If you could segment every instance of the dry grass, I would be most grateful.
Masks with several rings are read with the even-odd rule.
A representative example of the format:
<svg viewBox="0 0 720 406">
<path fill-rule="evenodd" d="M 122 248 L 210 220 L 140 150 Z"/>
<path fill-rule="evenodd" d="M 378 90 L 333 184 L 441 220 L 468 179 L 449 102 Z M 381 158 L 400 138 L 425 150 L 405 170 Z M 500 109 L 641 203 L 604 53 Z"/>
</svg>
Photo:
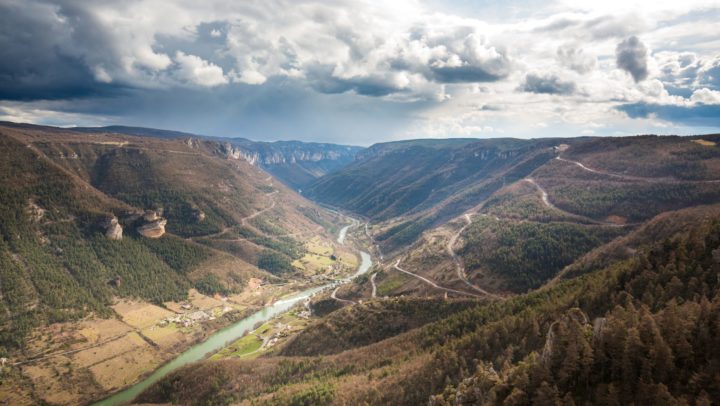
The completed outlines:
<svg viewBox="0 0 720 406">
<path fill-rule="evenodd" d="M 89 368 L 95 381 L 105 390 L 113 390 L 133 383 L 141 376 L 145 373 L 155 369 L 162 361 L 148 344 L 143 341 L 136 333 L 133 339 L 143 343 L 144 347 L 139 348 L 102 362 Z"/>
<path fill-rule="evenodd" d="M 161 320 L 167 317 L 174 316 L 173 312 L 151 304 L 143 302 L 136 302 L 127 300 L 123 300 L 112 306 L 113 308 L 121 317 L 124 322 L 135 328 L 142 329 L 152 326 Z"/>
<path fill-rule="evenodd" d="M 118 354 L 122 354 L 148 345 L 136 332 L 131 333 L 96 347 L 90 348 L 72 355 L 73 365 L 77 367 L 84 368 L 89 367 L 98 363 L 116 357 Z"/>
<path fill-rule="evenodd" d="M 189 300 L 192 305 L 202 310 L 210 309 L 216 307 L 221 306 L 225 303 L 220 300 L 202 294 L 194 289 L 189 290 Z"/>
<path fill-rule="evenodd" d="M 70 361 L 67 357 L 54 357 L 52 363 L 40 363 L 36 365 L 27 365 L 22 368 L 22 373 L 32 381 L 35 393 L 39 398 L 48 403 L 55 404 L 76 404 L 81 403 L 82 398 L 82 394 L 78 392 L 78 387 L 87 387 L 88 385 L 77 372 L 74 373 L 69 369 Z"/>
<path fill-rule="evenodd" d="M 83 321 L 79 327 L 78 334 L 79 334 L 86 339 L 88 344 L 92 344 L 112 338 L 131 331 L 131 327 L 124 323 L 116 319 L 95 319 L 93 320 Z"/>
</svg>

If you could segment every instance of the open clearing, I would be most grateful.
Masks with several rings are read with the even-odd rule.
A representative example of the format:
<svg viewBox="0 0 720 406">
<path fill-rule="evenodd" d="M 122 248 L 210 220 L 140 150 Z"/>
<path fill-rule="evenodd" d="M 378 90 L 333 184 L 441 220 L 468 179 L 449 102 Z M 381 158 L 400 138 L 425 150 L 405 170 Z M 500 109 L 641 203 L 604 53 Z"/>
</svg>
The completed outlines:
<svg viewBox="0 0 720 406">
<path fill-rule="evenodd" d="M 138 329 L 143 329 L 152 326 L 164 318 L 174 316 L 175 313 L 157 306 L 144 302 L 136 302 L 123 300 L 111 307 L 121 316 L 123 322 L 124 322 Z"/>
</svg>

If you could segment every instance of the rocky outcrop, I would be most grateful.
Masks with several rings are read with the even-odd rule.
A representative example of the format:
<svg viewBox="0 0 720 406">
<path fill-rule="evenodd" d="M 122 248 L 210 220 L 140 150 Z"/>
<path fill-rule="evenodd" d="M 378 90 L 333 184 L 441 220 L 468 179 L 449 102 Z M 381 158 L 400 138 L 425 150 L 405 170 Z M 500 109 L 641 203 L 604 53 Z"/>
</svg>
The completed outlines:
<svg viewBox="0 0 720 406">
<path fill-rule="evenodd" d="M 143 236 L 147 238 L 158 238 L 165 234 L 165 225 L 167 224 L 167 220 L 163 218 L 160 218 L 156 220 L 143 225 L 137 228 L 137 232 Z"/>
<path fill-rule="evenodd" d="M 123 228 L 119 223 L 117 217 L 111 216 L 106 220 L 104 224 L 105 230 L 105 235 L 107 239 L 114 240 L 121 240 L 123 235 Z"/>
<path fill-rule="evenodd" d="M 45 213 L 45 209 L 42 208 L 32 201 L 30 200 L 26 209 L 26 213 L 27 213 L 31 221 L 36 222 L 40 221 L 44 217 Z"/>
<path fill-rule="evenodd" d="M 152 222 L 156 221 L 160 219 L 162 214 L 160 211 L 152 210 L 146 210 L 143 216 L 144 221 L 148 222 Z"/>
</svg>

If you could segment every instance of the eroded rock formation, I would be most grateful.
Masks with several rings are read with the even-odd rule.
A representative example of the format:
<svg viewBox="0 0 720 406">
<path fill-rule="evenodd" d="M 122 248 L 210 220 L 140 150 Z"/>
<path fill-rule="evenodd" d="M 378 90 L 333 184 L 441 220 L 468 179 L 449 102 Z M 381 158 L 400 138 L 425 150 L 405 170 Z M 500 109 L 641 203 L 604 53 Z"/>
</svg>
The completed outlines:
<svg viewBox="0 0 720 406">
<path fill-rule="evenodd" d="M 163 218 L 158 219 L 150 222 L 139 227 L 138 226 L 137 232 L 143 236 L 147 238 L 158 238 L 165 234 L 165 225 L 167 224 L 167 220 Z"/>
</svg>

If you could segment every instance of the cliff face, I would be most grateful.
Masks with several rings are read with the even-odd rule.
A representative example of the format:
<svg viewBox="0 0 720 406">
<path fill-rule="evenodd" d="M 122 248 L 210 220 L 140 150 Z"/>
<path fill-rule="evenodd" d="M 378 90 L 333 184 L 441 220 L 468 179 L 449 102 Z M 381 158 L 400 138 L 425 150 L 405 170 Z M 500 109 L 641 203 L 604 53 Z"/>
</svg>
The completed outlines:
<svg viewBox="0 0 720 406">
<path fill-rule="evenodd" d="M 105 234 L 108 239 L 113 240 L 121 240 L 123 235 L 123 230 L 122 226 L 118 222 L 117 217 L 113 216 L 106 220 L 105 227 Z"/>
<path fill-rule="evenodd" d="M 181 132 L 149 128 L 120 126 L 74 128 L 74 131 L 93 133 L 121 134 L 166 139 L 180 139 L 190 148 L 204 148 L 217 155 L 227 159 L 238 160 L 242 159 L 253 165 L 259 166 L 293 189 L 302 190 L 311 182 L 320 177 L 336 171 L 353 162 L 359 152 L 366 149 L 362 147 L 333 144 L 292 141 L 263 142 L 239 138 L 212 137 Z M 78 158 L 70 155 L 68 158 Z"/>
<path fill-rule="evenodd" d="M 360 147 L 321 143 L 309 143 L 294 141 L 262 142 L 256 142 L 243 139 L 228 139 L 220 141 L 208 141 L 206 146 L 217 154 L 227 159 L 238 160 L 242 159 L 253 165 L 259 166 L 273 175 L 287 185 L 295 189 L 301 189 L 314 180 L 331 172 L 337 171 L 355 160 L 358 153 L 365 149 Z M 187 145 L 198 145 L 196 140 L 188 139 Z"/>
</svg>

